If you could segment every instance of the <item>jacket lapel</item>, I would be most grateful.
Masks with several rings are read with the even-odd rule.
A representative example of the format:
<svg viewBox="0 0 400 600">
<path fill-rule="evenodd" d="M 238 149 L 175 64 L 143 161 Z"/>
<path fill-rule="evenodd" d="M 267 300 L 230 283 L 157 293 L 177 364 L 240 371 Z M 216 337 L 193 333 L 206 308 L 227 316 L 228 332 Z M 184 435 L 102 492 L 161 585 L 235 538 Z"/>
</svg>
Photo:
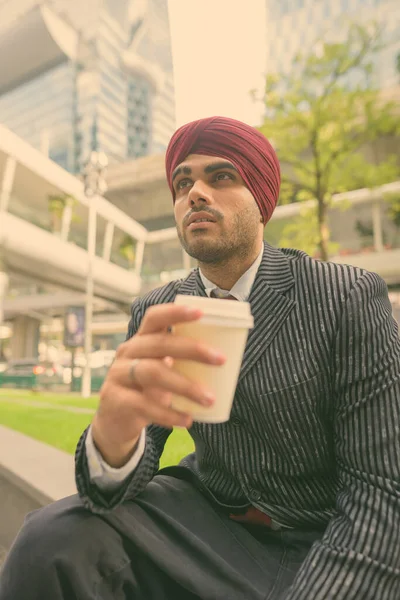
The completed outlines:
<svg viewBox="0 0 400 600">
<path fill-rule="evenodd" d="M 205 297 L 207 296 L 198 268 L 191 272 L 189 276 L 182 282 L 178 289 L 178 294 L 187 295 L 201 296 Z"/>
<path fill-rule="evenodd" d="M 254 318 L 254 328 L 250 331 L 242 364 L 239 381 L 244 377 L 271 343 L 295 305 L 295 301 L 289 298 L 285 294 L 294 284 L 294 279 L 290 269 L 287 257 L 280 251 L 265 243 L 263 258 L 250 294 L 251 311 Z M 206 297 L 205 289 L 198 269 L 196 269 L 179 285 L 178 294 L 201 296 Z"/>
<path fill-rule="evenodd" d="M 242 364 L 239 381 L 244 377 L 271 343 L 275 337 L 295 305 L 295 301 L 284 294 L 295 284 L 289 265 L 287 257 L 279 250 L 265 244 L 263 258 L 250 294 L 249 300 L 254 321 L 254 328 L 250 331 Z"/>
</svg>

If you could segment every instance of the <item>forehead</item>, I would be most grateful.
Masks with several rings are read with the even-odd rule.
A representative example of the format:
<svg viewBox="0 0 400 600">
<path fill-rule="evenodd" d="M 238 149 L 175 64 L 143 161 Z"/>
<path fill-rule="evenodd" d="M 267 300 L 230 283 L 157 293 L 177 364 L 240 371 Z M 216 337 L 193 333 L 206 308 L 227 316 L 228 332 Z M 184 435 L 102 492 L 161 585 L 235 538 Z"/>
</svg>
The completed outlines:
<svg viewBox="0 0 400 600">
<path fill-rule="evenodd" d="M 201 169 L 214 163 L 223 162 L 232 164 L 234 166 L 232 162 L 228 160 L 221 157 L 208 155 L 190 154 L 179 164 L 175 167 L 174 171 L 179 168 L 183 169 L 184 168 L 196 169 L 197 168 Z"/>
</svg>

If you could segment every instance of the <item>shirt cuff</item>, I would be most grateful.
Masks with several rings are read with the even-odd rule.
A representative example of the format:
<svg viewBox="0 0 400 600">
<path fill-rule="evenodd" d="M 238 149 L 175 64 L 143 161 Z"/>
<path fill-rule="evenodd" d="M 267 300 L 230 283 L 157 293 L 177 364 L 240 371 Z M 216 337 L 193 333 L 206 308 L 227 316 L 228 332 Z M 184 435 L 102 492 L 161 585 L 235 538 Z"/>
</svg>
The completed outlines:
<svg viewBox="0 0 400 600">
<path fill-rule="evenodd" d="M 85 442 L 86 455 L 88 464 L 90 479 L 100 490 L 107 491 L 113 491 L 117 489 L 128 476 L 132 474 L 137 467 L 143 455 L 145 450 L 146 432 L 143 430 L 139 439 L 137 448 L 128 462 L 122 468 L 114 468 L 107 464 L 96 447 L 94 443 L 92 432 L 92 428 L 90 425 Z"/>
</svg>

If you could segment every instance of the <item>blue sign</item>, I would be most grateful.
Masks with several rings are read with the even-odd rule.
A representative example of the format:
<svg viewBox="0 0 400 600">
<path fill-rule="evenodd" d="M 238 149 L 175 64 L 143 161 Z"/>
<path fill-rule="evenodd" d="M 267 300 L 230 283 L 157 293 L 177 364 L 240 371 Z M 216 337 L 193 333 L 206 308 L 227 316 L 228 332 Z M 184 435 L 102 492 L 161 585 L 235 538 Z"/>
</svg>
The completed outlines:
<svg viewBox="0 0 400 600">
<path fill-rule="evenodd" d="M 85 311 L 84 307 L 68 307 L 65 312 L 64 331 L 64 346 L 70 348 L 75 348 L 84 346 L 85 324 Z"/>
</svg>

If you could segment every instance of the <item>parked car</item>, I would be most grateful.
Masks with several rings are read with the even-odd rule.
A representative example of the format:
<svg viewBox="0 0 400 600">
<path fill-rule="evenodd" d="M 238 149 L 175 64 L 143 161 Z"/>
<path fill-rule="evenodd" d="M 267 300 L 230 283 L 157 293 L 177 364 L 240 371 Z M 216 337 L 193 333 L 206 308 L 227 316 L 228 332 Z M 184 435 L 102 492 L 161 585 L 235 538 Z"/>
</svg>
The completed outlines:
<svg viewBox="0 0 400 600">
<path fill-rule="evenodd" d="M 4 371 L 0 372 L 0 387 L 13 388 L 19 388 L 36 390 L 49 389 L 63 384 L 63 371 L 61 366 L 49 361 L 42 361 L 34 358 L 32 359 L 23 359 L 10 361 L 7 365 Z"/>
</svg>

